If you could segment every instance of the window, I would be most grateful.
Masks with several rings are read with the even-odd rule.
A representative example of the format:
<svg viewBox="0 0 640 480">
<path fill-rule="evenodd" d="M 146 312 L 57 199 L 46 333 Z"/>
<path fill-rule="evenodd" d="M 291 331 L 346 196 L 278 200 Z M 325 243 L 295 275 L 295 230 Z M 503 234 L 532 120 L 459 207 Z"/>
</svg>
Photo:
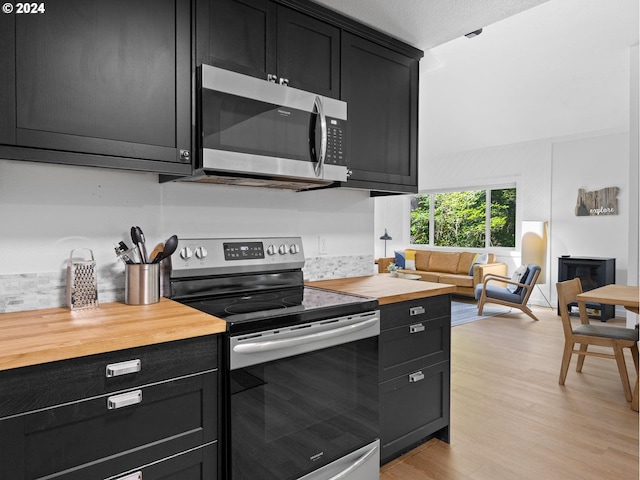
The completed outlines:
<svg viewBox="0 0 640 480">
<path fill-rule="evenodd" d="M 415 244 L 430 244 L 436 246 L 475 248 L 498 247 L 515 247 L 516 220 L 516 188 L 511 188 L 465 191 L 458 191 L 419 195 L 412 198 L 410 220 L 411 241 Z"/>
</svg>

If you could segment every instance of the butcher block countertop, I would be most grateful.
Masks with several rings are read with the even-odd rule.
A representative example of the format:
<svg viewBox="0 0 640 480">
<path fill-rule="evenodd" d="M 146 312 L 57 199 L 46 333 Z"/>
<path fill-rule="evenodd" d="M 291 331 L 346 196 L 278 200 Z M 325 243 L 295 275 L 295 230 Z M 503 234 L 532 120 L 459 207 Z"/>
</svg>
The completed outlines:
<svg viewBox="0 0 640 480">
<path fill-rule="evenodd" d="M 26 366 L 159 343 L 225 332 L 226 323 L 222 320 L 163 297 L 159 303 L 148 305 L 127 305 L 123 303 L 104 303 L 97 308 L 72 311 L 66 308 L 56 308 L 0 314 L 0 370 Z"/>
<path fill-rule="evenodd" d="M 455 292 L 455 286 L 451 285 L 392 277 L 388 274 L 377 274 L 377 275 L 358 277 L 324 280 L 306 282 L 307 286 L 315 287 L 345 293 L 377 298 L 381 305 L 451 293 Z"/>
</svg>

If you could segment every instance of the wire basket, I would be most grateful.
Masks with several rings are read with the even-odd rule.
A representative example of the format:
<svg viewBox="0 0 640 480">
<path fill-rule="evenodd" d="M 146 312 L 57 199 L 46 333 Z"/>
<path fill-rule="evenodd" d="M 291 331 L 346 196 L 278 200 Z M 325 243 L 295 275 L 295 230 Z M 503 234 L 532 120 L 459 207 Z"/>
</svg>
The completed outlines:
<svg viewBox="0 0 640 480">
<path fill-rule="evenodd" d="M 96 264 L 93 253 L 90 249 L 80 248 L 71 251 L 67 267 L 67 305 L 72 310 L 94 308 L 98 308 L 98 292 L 96 268 Z M 89 252 L 90 256 L 90 260 L 82 260 L 74 259 L 73 254 L 79 250 L 85 250 Z"/>
</svg>

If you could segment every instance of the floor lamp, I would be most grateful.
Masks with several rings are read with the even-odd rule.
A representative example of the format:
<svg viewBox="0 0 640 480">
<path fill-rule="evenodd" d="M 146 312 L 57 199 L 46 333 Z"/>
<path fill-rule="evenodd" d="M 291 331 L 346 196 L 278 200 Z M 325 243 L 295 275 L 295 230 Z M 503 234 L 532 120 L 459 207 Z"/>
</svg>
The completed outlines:
<svg viewBox="0 0 640 480">
<path fill-rule="evenodd" d="M 386 253 L 387 251 L 386 246 L 387 248 L 387 242 L 388 240 L 392 240 L 392 237 L 390 236 L 389 235 L 386 228 L 384 233 L 380 238 L 380 240 L 384 240 L 384 255 L 385 259 L 387 255 Z"/>
<path fill-rule="evenodd" d="M 547 230 L 547 222 L 541 221 L 522 221 L 522 228 L 521 253 L 521 264 L 526 265 L 532 263 L 540 266 L 541 270 L 536 285 L 546 284 L 547 245 L 548 241 Z M 540 291 L 551 308 L 551 305 L 539 286 Z"/>
</svg>

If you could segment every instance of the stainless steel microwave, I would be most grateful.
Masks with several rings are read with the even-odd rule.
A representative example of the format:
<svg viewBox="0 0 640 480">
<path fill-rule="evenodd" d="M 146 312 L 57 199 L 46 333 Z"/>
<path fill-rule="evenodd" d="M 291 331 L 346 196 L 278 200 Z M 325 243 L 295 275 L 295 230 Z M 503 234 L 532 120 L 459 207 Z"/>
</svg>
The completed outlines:
<svg viewBox="0 0 640 480">
<path fill-rule="evenodd" d="M 342 101 L 203 64 L 199 69 L 198 106 L 199 157 L 196 161 L 196 169 L 191 181 L 279 187 L 300 190 L 347 181 L 346 136 L 347 104 Z"/>
</svg>

